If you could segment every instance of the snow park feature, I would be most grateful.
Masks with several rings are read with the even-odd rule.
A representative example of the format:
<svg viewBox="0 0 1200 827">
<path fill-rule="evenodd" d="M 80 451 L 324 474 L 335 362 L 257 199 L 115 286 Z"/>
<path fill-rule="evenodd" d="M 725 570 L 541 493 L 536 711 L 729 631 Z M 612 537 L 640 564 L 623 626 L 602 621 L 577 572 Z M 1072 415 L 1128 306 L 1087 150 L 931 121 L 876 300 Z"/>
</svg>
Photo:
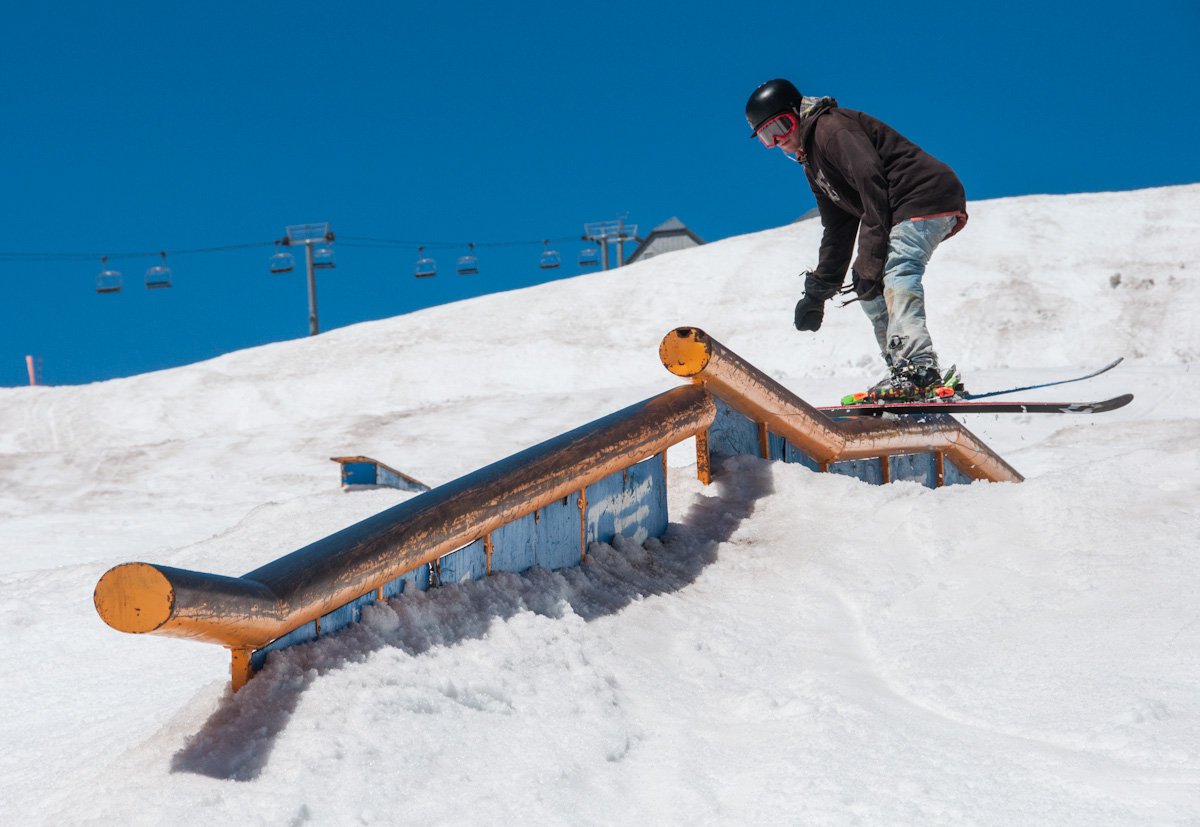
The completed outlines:
<svg viewBox="0 0 1200 827">
<path fill-rule="evenodd" d="M 584 562 L 591 543 L 612 543 L 619 534 L 640 541 L 661 536 L 667 528 L 666 450 L 691 438 L 696 441 L 698 477 L 707 485 L 711 480 L 710 452 L 728 455 L 758 451 L 763 459 L 781 459 L 883 485 L 895 479 L 917 479 L 933 487 L 978 479 L 1018 482 L 1021 476 L 953 418 L 895 421 L 838 421 L 816 410 L 699 329 L 676 328 L 660 344 L 660 358 L 669 371 L 693 379 L 693 385 L 666 392 L 544 442 L 392 508 L 237 578 L 142 563 L 123 563 L 102 575 L 93 594 L 97 612 L 112 628 L 129 633 L 152 633 L 220 644 L 231 650 L 231 687 L 236 693 L 273 652 L 317 639 L 361 620 L 363 607 L 401 595 L 408 584 L 421 588 L 478 579 L 497 571 L 524 572 L 536 566 L 551 570 Z M 738 422 L 753 426 L 750 442 L 737 440 Z M 725 403 L 720 423 L 715 396 Z"/>
<path fill-rule="evenodd" d="M 795 275 L 816 257 L 820 224 L 805 220 L 603 271 L 226 354 L 197 364 L 90 385 L 0 387 L 0 704 L 0 799 L 6 820 L 22 824 L 633 824 L 1190 824 L 1200 809 L 1200 644 L 1195 584 L 1200 581 L 1200 419 L 1194 402 L 1200 394 L 1200 185 L 1127 192 L 1028 196 L 971 203 L 971 226 L 939 249 L 926 278 L 930 328 L 944 362 L 959 365 L 971 390 L 1023 387 L 1077 375 L 1124 354 L 1120 368 L 1074 385 L 1013 395 L 1023 401 L 1136 397 L 1105 415 L 953 415 L 1026 478 L 1021 484 L 875 484 L 790 463 L 714 453 L 712 485 L 698 482 L 694 443 L 667 449 L 669 522 L 661 538 L 592 544 L 582 565 L 504 573 L 360 607 L 362 621 L 316 641 L 274 652 L 247 686 L 232 694 L 225 647 L 114 631 L 97 616 L 92 593 L 104 571 L 130 560 L 237 576 L 420 495 L 386 486 L 344 494 L 329 457 L 373 456 L 436 488 L 672 385 L 656 349 L 678 323 L 709 332 L 808 403 L 831 404 L 882 375 L 875 339 L 858 308 L 832 309 L 815 338 L 794 331 Z M 757 445 L 758 426 L 730 418 L 728 438 Z"/>
<path fill-rule="evenodd" d="M 702 388 L 686 387 L 667 392 L 542 443 L 412 499 L 235 579 L 137 562 L 114 567 L 101 578 L 93 595 L 98 613 L 112 628 L 131 633 L 153 633 L 218 643 L 232 650 L 232 690 L 238 691 L 272 651 L 320 637 L 361 619 L 361 607 L 402 594 L 406 583 L 455 583 L 502 571 L 522 572 L 536 565 L 551 570 L 583 561 L 589 542 L 611 543 L 622 532 L 642 540 L 661 535 L 665 528 L 665 449 L 701 432 L 716 416 L 715 404 Z M 658 456 L 648 473 L 638 473 L 641 461 Z"/>
<path fill-rule="evenodd" d="M 331 461 L 338 463 L 340 468 L 340 480 L 344 490 L 358 490 L 380 486 L 385 486 L 407 491 L 420 492 L 429 490 L 430 486 L 388 465 L 370 457 L 355 455 L 356 456 L 333 457 Z"/>
</svg>

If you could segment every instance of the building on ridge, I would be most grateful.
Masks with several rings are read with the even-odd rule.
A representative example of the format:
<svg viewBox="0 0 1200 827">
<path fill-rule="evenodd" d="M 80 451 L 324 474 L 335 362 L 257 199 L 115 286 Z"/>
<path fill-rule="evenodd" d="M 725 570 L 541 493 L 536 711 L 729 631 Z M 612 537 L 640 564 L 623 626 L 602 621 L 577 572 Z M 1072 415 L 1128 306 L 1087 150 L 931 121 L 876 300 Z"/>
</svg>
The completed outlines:
<svg viewBox="0 0 1200 827">
<path fill-rule="evenodd" d="M 644 238 L 630 256 L 626 259 L 625 264 L 631 264 L 641 260 L 648 259 L 661 254 L 702 245 L 706 243 L 675 216 L 656 227 Z"/>
</svg>

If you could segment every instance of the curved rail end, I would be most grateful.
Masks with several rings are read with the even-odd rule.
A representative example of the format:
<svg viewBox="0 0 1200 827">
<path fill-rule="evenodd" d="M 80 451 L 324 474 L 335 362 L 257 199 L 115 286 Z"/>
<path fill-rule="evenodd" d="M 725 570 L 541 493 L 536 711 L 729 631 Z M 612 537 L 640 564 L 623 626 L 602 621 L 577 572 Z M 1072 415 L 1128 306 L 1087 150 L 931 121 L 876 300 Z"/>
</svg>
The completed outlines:
<svg viewBox="0 0 1200 827">
<path fill-rule="evenodd" d="M 669 332 L 662 340 L 659 351 L 662 363 L 671 373 L 683 377 L 692 377 L 702 372 L 709 362 L 712 351 L 709 337 L 700 328 L 688 327 L 679 327 Z"/>
</svg>

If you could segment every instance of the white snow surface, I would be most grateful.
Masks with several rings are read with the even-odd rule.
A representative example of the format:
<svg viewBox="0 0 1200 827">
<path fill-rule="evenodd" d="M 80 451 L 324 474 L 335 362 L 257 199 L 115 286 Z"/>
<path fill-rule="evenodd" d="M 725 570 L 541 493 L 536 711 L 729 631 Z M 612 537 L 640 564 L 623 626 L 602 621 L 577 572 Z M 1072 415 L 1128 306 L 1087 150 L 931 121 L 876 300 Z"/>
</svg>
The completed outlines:
<svg viewBox="0 0 1200 827">
<path fill-rule="evenodd" d="M 831 309 L 816 336 L 791 329 L 799 271 L 814 263 L 821 227 L 811 220 L 643 261 L 638 264 L 235 353 L 196 365 L 86 386 L 0 389 L 0 707 L 0 796 L 5 824 L 1195 824 L 1200 822 L 1200 371 L 1200 184 L 1132 192 L 1013 198 L 972 204 L 970 225 L 936 253 L 926 278 L 930 325 L 944 365 L 957 363 L 975 390 L 1061 378 L 1126 355 L 1126 364 L 1088 383 L 1024 394 L 1025 398 L 1090 400 L 1133 391 L 1133 404 L 1106 416 L 966 416 L 964 422 L 1028 477 L 1025 482 L 929 490 L 907 482 L 883 487 L 747 457 L 728 461 L 713 487 L 698 485 L 689 444 L 670 452 L 670 532 L 644 546 L 594 546 L 586 566 L 451 586 L 368 609 L 360 626 L 278 655 L 241 693 L 230 695 L 225 649 L 176 639 L 121 634 L 101 623 L 91 602 L 95 581 L 113 564 L 139 560 L 236 576 L 411 496 L 391 489 L 341 493 L 332 455 L 367 453 L 433 486 L 678 384 L 658 363 L 657 344 L 673 326 L 697 325 L 817 405 L 873 382 L 881 370 L 868 324 L 858 308 Z"/>
</svg>

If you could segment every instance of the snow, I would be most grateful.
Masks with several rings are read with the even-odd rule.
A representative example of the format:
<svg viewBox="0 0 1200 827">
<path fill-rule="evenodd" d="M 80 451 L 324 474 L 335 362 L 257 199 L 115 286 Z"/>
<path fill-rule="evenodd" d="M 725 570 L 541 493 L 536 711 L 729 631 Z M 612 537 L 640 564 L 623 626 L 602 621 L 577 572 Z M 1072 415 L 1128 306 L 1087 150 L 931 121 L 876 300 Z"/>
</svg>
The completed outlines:
<svg viewBox="0 0 1200 827">
<path fill-rule="evenodd" d="M 1015 198 L 972 204 L 970 226 L 936 253 L 927 280 L 931 329 L 942 356 L 979 389 L 1058 378 L 1126 356 L 1120 368 L 1086 383 L 1022 395 L 1090 400 L 1133 391 L 1133 405 L 1100 417 L 974 415 L 963 421 L 1027 477 L 1026 483 L 928 490 L 906 482 L 882 487 L 746 457 L 731 460 L 710 489 L 696 483 L 688 444 L 670 452 L 672 527 L 662 542 L 594 548 L 587 566 L 448 587 L 367 610 L 363 625 L 279 655 L 236 697 L 228 693 L 228 653 L 217 646 L 113 632 L 96 617 L 90 592 L 107 567 L 135 559 L 235 576 L 413 495 L 388 489 L 341 494 L 331 456 L 365 453 L 435 485 L 675 385 L 657 359 L 657 342 L 675 325 L 697 325 L 816 404 L 877 378 L 871 330 L 856 307 L 833 311 L 815 337 L 790 329 L 799 271 L 814 262 L 820 226 L 810 221 L 713 243 L 634 265 L 223 356 L 197 365 L 81 387 L 0 389 L 0 644 L 9 664 L 0 681 L 0 793 L 8 824 L 682 823 L 1193 824 L 1200 810 L 1200 570 L 1198 369 L 1200 358 L 1200 184 L 1135 192 Z"/>
</svg>

